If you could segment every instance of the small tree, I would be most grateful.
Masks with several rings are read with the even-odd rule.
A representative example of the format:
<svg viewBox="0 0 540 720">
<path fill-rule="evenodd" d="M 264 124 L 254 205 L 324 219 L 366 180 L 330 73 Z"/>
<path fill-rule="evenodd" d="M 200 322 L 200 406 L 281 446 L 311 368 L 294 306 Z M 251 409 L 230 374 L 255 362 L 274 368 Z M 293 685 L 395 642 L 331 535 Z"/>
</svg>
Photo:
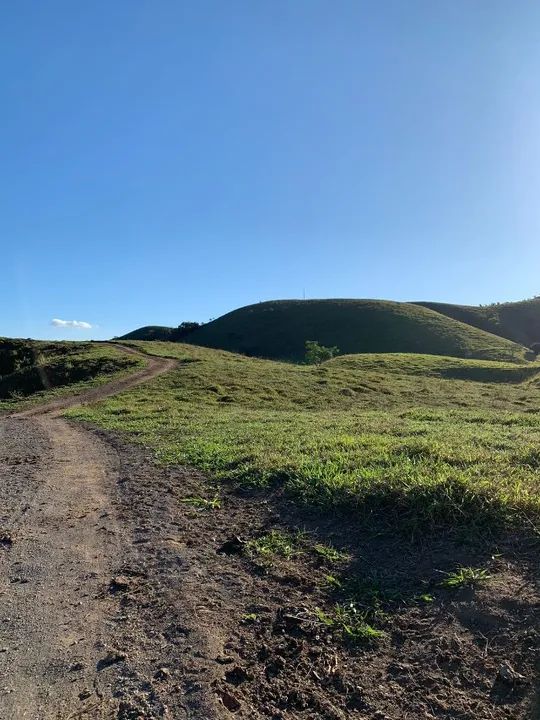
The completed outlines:
<svg viewBox="0 0 540 720">
<path fill-rule="evenodd" d="M 331 347 L 326 347 L 321 345 L 316 341 L 309 340 L 305 342 L 305 360 L 306 364 L 321 364 L 321 363 L 331 359 L 339 353 L 339 348 L 335 346 Z"/>
<path fill-rule="evenodd" d="M 175 332 L 176 339 L 180 339 L 185 337 L 198 328 L 201 327 L 201 323 L 195 322 L 186 321 L 181 323 L 178 327 Z"/>
</svg>

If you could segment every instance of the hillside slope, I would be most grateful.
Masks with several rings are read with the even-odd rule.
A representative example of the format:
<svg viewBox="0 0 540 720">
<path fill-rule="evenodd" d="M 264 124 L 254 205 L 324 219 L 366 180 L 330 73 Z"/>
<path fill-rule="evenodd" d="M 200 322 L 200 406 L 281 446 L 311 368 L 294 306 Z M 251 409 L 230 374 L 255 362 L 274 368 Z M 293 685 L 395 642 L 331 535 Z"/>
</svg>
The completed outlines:
<svg viewBox="0 0 540 720">
<path fill-rule="evenodd" d="M 0 338 L 0 412 L 4 410 L 14 410 L 19 403 L 28 400 L 32 402 L 55 396 L 59 393 L 79 391 L 103 383 L 120 374 L 127 373 L 142 365 L 141 359 L 120 353 L 114 348 L 97 343 L 79 342 L 54 342 L 4 338 Z"/>
<path fill-rule="evenodd" d="M 518 302 L 494 304 L 486 306 L 469 306 L 430 302 L 419 302 L 414 304 L 433 310 L 453 319 L 466 323 L 477 328 L 511 340 L 520 344 L 528 346 L 540 341 L 540 296 L 532 299 Z"/>
<path fill-rule="evenodd" d="M 331 300 L 287 300 L 266 302 L 237 309 L 197 329 L 186 338 L 185 342 L 260 357 L 296 361 L 303 360 L 306 340 L 316 340 L 324 345 L 338 346 L 341 353 L 409 352 L 472 358 L 520 361 L 524 356 L 523 348 L 507 340 L 462 323 L 420 305 L 374 300 L 335 299 Z"/>
<path fill-rule="evenodd" d="M 139 340 L 162 341 L 174 341 L 174 335 L 177 329 L 164 326 L 144 326 L 115 339 L 128 340 Z"/>
</svg>

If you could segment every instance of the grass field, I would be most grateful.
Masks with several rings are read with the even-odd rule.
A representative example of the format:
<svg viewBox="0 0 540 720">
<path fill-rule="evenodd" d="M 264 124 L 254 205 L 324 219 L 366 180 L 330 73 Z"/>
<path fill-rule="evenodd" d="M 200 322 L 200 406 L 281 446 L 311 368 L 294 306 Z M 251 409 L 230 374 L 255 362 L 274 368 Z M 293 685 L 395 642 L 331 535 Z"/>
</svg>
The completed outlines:
<svg viewBox="0 0 540 720">
<path fill-rule="evenodd" d="M 75 393 L 91 387 L 97 386 L 131 371 L 142 365 L 143 361 L 135 357 L 123 354 L 113 347 L 99 344 L 70 342 L 46 342 L 23 340 L 0 339 L 0 412 L 10 412 L 63 395 Z"/>
<path fill-rule="evenodd" d="M 149 353 L 177 357 L 180 363 L 176 371 L 94 406 L 71 410 L 69 415 L 118 431 L 152 448 L 159 462 L 195 465 L 214 479 L 258 487 L 279 488 L 298 503 L 347 508 L 366 520 L 374 510 L 382 510 L 390 525 L 421 533 L 441 524 L 467 528 L 513 523 L 530 529 L 537 526 L 540 508 L 540 364 L 521 365 L 420 355 L 364 355 L 339 357 L 319 367 L 295 366 L 178 343 L 134 343 Z"/>
</svg>

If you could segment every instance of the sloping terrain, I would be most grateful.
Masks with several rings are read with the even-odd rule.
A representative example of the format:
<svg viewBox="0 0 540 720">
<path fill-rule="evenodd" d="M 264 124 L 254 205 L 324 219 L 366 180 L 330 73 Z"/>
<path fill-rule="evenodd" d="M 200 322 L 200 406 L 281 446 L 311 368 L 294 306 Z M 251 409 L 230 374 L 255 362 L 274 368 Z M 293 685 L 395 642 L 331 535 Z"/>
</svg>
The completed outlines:
<svg viewBox="0 0 540 720">
<path fill-rule="evenodd" d="M 410 304 L 371 300 L 309 300 L 266 302 L 238 309 L 200 327 L 187 337 L 186 341 L 194 344 L 237 352 L 252 356 L 298 361 L 304 358 L 306 340 L 315 340 L 326 346 L 337 346 L 341 353 L 379 353 L 398 352 L 421 353 L 496 360 L 518 360 L 523 358 L 523 349 L 513 343 L 451 319 L 431 310 Z"/>
<path fill-rule="evenodd" d="M 485 306 L 469 306 L 430 302 L 420 302 L 416 304 L 436 311 L 446 316 L 480 329 L 511 340 L 528 347 L 535 343 L 540 342 L 540 296 L 535 298 L 518 302 L 498 303 Z"/>
<path fill-rule="evenodd" d="M 114 348 L 103 343 L 51 342 L 0 338 L 0 411 L 13 409 L 23 403 L 30 404 L 67 393 L 74 393 L 108 381 L 114 376 L 121 376 L 143 365 L 145 361 L 138 355 L 120 353 Z"/>
<path fill-rule="evenodd" d="M 187 677 L 209 703 L 213 695 L 225 717 L 295 720 L 378 720 L 476 718 L 483 720 L 534 718 L 540 602 L 537 558 L 539 511 L 538 465 L 540 389 L 537 376 L 540 366 L 411 355 L 360 355 L 337 358 L 316 368 L 262 360 L 194 346 L 166 343 L 139 343 L 148 354 L 179 358 L 176 370 L 99 405 L 73 410 L 70 415 L 105 429 L 101 435 L 127 456 L 122 487 L 134 525 L 146 577 L 136 581 L 126 610 L 144 626 L 149 624 L 163 641 L 157 658 L 169 657 L 163 684 L 177 703 L 174 688 Z M 189 589 L 188 615 L 182 591 Z M 198 648 L 195 658 L 185 645 Z M 189 620 L 197 617 L 197 634 Z M 139 453 L 125 443 L 138 443 Z"/>
<path fill-rule="evenodd" d="M 174 341 L 175 328 L 163 326 L 144 326 L 124 335 L 120 338 L 116 338 L 119 340 L 139 340 L 162 341 Z"/>
</svg>

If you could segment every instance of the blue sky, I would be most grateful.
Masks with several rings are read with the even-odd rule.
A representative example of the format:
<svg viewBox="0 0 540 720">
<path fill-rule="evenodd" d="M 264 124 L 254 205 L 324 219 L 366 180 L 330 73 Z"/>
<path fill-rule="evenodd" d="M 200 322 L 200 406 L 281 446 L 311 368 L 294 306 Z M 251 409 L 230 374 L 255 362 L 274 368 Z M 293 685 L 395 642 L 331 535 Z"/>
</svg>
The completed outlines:
<svg viewBox="0 0 540 720">
<path fill-rule="evenodd" d="M 267 299 L 305 297 L 375 297 L 402 300 L 429 299 L 470 304 L 519 299 L 540 293 L 540 3 L 515 0 L 339 0 L 118 0 L 21 2 L 3 4 L 0 25 L 0 149 L 1 335 L 32 337 L 107 338 L 145 324 L 175 325 L 186 319 L 204 321 L 242 305 Z M 52 318 L 82 321 L 97 326 L 90 329 L 51 326 Z"/>
</svg>

